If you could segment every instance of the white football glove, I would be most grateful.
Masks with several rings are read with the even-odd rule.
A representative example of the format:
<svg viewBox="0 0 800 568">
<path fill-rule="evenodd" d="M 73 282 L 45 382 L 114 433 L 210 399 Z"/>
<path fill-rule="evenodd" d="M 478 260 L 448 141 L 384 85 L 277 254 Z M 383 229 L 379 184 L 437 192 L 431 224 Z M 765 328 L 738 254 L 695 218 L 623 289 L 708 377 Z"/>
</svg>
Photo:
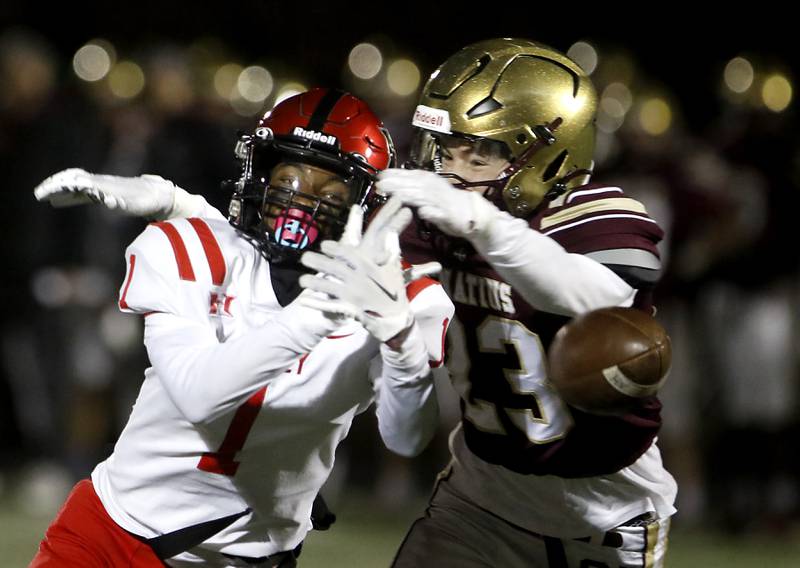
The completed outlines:
<svg viewBox="0 0 800 568">
<path fill-rule="evenodd" d="M 384 264 L 394 252 L 392 248 L 397 246 L 392 237 L 387 242 L 387 235 L 392 234 L 398 235 L 409 225 L 411 218 L 406 210 L 402 210 L 402 201 L 398 199 L 389 199 L 377 212 L 362 235 L 363 221 L 363 210 L 356 205 L 351 208 L 346 226 L 340 241 L 344 244 L 358 247 L 371 255 L 372 260 L 377 264 Z M 403 270 L 404 282 L 408 284 L 423 277 L 437 274 L 442 270 L 439 262 L 429 262 L 423 264 L 413 265 Z"/>
<path fill-rule="evenodd" d="M 399 197 L 405 205 L 416 208 L 419 217 L 434 224 L 447 234 L 458 237 L 469 237 L 486 230 L 496 208 L 478 192 L 463 190 L 454 187 L 445 179 L 430 171 L 419 170 L 388 169 L 380 174 L 377 186 L 382 192 Z"/>
<path fill-rule="evenodd" d="M 90 173 L 78 168 L 71 168 L 59 172 L 47 178 L 34 189 L 34 195 L 38 201 L 47 201 L 54 207 L 66 207 L 90 203 L 99 203 L 111 210 L 116 210 L 134 216 L 139 216 L 157 220 L 179 217 L 188 217 L 198 215 L 206 201 L 200 196 L 190 194 L 169 181 L 155 175 L 145 175 L 138 177 L 123 177 Z"/>
<path fill-rule="evenodd" d="M 358 320 L 376 339 L 385 342 L 409 328 L 413 322 L 413 316 L 409 307 L 405 289 L 407 278 L 419 277 L 436 272 L 440 267 L 436 262 L 418 266 L 416 270 L 404 271 L 400 263 L 399 234 L 411 220 L 411 211 L 402 208 L 398 198 L 388 201 L 376 215 L 362 237 L 359 233 L 363 215 L 358 207 L 352 208 L 342 239 L 338 242 L 324 240 L 321 244 L 322 254 L 308 251 L 300 259 L 305 266 L 318 271 L 317 275 L 303 275 L 299 281 L 302 287 L 328 295 L 328 299 L 312 296 L 304 299 L 304 305 Z"/>
</svg>

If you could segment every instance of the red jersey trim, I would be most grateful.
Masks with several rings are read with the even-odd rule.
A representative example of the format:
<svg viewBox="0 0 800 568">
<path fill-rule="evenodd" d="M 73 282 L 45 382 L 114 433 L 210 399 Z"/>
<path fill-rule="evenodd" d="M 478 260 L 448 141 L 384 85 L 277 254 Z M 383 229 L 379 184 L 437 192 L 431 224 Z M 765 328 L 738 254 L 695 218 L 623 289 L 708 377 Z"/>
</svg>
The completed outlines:
<svg viewBox="0 0 800 568">
<path fill-rule="evenodd" d="M 129 267 L 127 279 L 125 285 L 123 289 L 122 295 L 118 303 L 120 309 L 129 309 L 129 306 L 126 301 L 126 296 L 133 277 L 135 267 L 136 259 L 136 254 L 131 254 L 129 261 Z"/>
<path fill-rule="evenodd" d="M 422 277 L 406 285 L 406 289 L 407 299 L 410 301 L 427 287 L 438 283 L 438 281 L 429 277 Z M 404 270 L 411 268 L 412 264 L 401 258 L 401 265 Z"/>
<path fill-rule="evenodd" d="M 441 356 L 437 361 L 431 360 L 428 361 L 430 368 L 436 368 L 440 367 L 443 363 L 445 358 L 445 353 L 446 333 L 448 329 L 448 325 L 450 320 L 449 318 L 444 318 L 442 325 L 441 348 Z"/>
<path fill-rule="evenodd" d="M 179 276 L 181 280 L 194 281 L 196 280 L 188 253 L 182 238 L 176 228 L 169 222 L 162 221 L 153 224 L 163 231 L 167 237 L 172 247 L 178 268 Z"/>
<path fill-rule="evenodd" d="M 430 286 L 438 284 L 439 282 L 429 277 L 424 277 L 409 283 L 406 287 L 406 294 L 409 301 L 413 300 L 419 293 Z"/>
<path fill-rule="evenodd" d="M 209 226 L 202 220 L 198 218 L 189 218 L 187 220 L 195 230 L 200 240 L 208 262 L 212 277 L 212 283 L 217 286 L 222 285 L 225 279 L 226 273 L 226 266 L 223 254 L 221 249 Z"/>
</svg>

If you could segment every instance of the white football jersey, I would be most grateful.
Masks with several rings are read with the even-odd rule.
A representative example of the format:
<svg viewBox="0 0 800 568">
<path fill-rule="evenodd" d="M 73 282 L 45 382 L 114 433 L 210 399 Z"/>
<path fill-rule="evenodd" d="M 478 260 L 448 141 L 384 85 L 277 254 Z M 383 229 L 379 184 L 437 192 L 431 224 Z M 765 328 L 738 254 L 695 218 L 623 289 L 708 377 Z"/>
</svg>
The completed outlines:
<svg viewBox="0 0 800 568">
<path fill-rule="evenodd" d="M 411 430 L 414 435 L 436 427 L 436 413 L 417 411 L 436 402 L 430 377 L 411 377 L 404 383 L 387 379 L 379 345 L 360 324 L 351 321 L 315 343 L 303 335 L 305 329 L 326 329 L 322 314 L 294 303 L 282 308 L 279 296 L 286 302 L 280 272 L 288 269 L 271 266 L 250 242 L 223 220 L 191 218 L 152 223 L 127 249 L 128 272 L 120 293 L 120 309 L 145 316 L 145 343 L 151 363 L 128 422 L 110 457 L 95 468 L 91 480 L 109 515 L 124 529 L 147 539 L 229 515 L 244 513 L 239 519 L 204 542 L 196 552 L 179 556 L 188 560 L 213 557 L 215 552 L 257 558 L 297 547 L 309 529 L 312 502 L 333 468 L 335 449 L 348 432 L 354 417 L 378 398 L 377 410 L 382 431 L 405 434 L 413 420 L 426 421 Z M 443 337 L 454 309 L 441 287 L 431 279 L 409 285 L 410 304 L 433 367 L 442 363 Z M 390 408 L 396 390 L 403 404 Z M 284 282 L 296 283 L 292 274 Z"/>
</svg>

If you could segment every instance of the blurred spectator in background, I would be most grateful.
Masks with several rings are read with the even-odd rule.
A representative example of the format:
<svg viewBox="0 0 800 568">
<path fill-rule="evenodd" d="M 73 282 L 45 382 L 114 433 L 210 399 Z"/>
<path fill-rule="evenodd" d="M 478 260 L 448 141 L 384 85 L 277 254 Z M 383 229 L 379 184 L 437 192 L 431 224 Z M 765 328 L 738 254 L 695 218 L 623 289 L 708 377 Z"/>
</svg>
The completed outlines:
<svg viewBox="0 0 800 568">
<path fill-rule="evenodd" d="M 86 336 L 86 315 L 113 291 L 106 279 L 94 279 L 95 257 L 86 257 L 83 248 L 86 221 L 98 212 L 73 212 L 64 216 L 40 209 L 21 189 L 35 182 L 43 168 L 60 168 L 72 163 L 100 166 L 108 133 L 99 118 L 99 109 L 62 79 L 62 64 L 40 36 L 16 30 L 3 33 L 0 42 L 0 55 L 3 91 L 0 143 L 4 156 L 0 168 L 8 190 L 3 192 L 3 209 L 11 221 L 3 224 L 3 265 L 11 268 L 3 280 L 5 298 L 13 298 L 3 318 L 2 335 L 3 374 L 10 392 L 21 442 L 20 451 L 34 460 L 42 456 L 59 456 L 59 463 L 42 465 L 29 477 L 32 494 L 23 496 L 33 508 L 54 498 L 70 481 L 64 470 L 82 460 L 85 445 L 98 445 L 87 440 L 103 428 L 94 415 L 83 411 L 101 376 L 112 371 L 109 365 L 97 366 L 94 355 L 104 344 Z"/>
</svg>

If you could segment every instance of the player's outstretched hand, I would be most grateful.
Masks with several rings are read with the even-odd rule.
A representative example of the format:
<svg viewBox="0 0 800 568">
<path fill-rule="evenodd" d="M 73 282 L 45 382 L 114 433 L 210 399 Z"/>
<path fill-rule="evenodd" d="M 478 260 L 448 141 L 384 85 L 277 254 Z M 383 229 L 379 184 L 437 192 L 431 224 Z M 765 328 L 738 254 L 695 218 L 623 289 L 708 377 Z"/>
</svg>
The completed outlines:
<svg viewBox="0 0 800 568">
<path fill-rule="evenodd" d="M 116 210 L 132 216 L 139 216 L 151 219 L 165 219 L 175 216 L 177 202 L 181 196 L 192 197 L 171 182 L 155 175 L 145 175 L 138 177 L 127 177 L 93 174 L 79 168 L 71 168 L 59 172 L 47 178 L 33 190 L 37 201 L 48 202 L 54 207 L 66 207 L 90 203 L 98 203 L 111 210 Z"/>
</svg>

